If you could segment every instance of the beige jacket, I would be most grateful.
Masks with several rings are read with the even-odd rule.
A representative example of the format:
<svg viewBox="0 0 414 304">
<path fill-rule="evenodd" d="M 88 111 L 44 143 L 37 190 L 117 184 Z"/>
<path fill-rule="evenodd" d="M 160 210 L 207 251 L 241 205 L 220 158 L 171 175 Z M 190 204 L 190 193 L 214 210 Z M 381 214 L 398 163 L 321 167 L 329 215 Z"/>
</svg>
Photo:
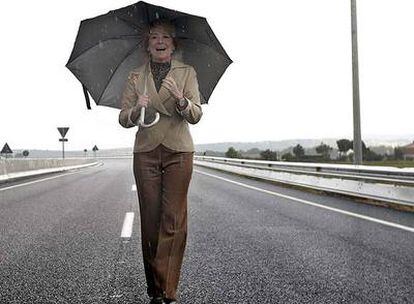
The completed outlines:
<svg viewBox="0 0 414 304">
<path fill-rule="evenodd" d="M 122 107 L 119 117 L 119 122 L 123 127 L 129 128 L 137 125 L 130 119 L 132 108 L 136 105 L 138 98 L 138 94 L 144 94 L 145 78 L 145 74 L 148 74 L 147 83 L 147 95 L 149 96 L 150 102 L 146 110 L 149 114 L 156 111 L 160 113 L 160 119 L 158 123 L 151 127 L 147 128 L 140 127 L 136 135 L 134 147 L 134 152 L 147 152 L 152 150 L 161 144 L 175 151 L 188 152 L 193 152 L 194 148 L 193 141 L 189 129 L 188 123 L 195 124 L 199 121 L 202 115 L 202 111 L 196 73 L 193 67 L 172 59 L 171 64 L 171 68 L 168 74 L 176 81 L 179 89 L 183 89 L 183 93 L 188 102 L 187 108 L 181 112 L 177 110 L 176 100 L 163 85 L 158 93 L 155 86 L 149 63 L 131 71 L 128 78 L 122 98 Z"/>
</svg>

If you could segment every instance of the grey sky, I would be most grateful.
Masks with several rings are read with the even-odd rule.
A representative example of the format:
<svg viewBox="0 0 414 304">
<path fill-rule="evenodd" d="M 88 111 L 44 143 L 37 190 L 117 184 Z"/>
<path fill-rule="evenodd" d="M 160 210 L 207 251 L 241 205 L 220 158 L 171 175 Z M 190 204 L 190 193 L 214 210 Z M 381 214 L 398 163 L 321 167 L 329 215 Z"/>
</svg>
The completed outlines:
<svg viewBox="0 0 414 304">
<path fill-rule="evenodd" d="M 202 122 L 191 128 L 195 143 L 238 141 L 278 140 L 295 138 L 352 137 L 352 102 L 350 0 L 314 0 L 202 1 L 150 1 L 152 3 L 206 17 L 234 63 L 228 68 L 204 110 Z M 72 49 L 80 21 L 135 2 L 133 1 L 97 0 L 81 1 L 26 1 L 2 3 L 3 16 L 0 20 L 0 29 L 2 38 L 1 67 L 2 97 L 0 103 L 0 145 L 7 141 L 12 149 L 27 148 L 60 149 L 58 126 L 69 126 L 67 149 L 90 149 L 96 144 L 100 149 L 133 146 L 134 129 L 123 129 L 117 122 L 118 110 L 95 106 L 91 112 L 86 110 L 82 89 L 75 77 L 64 67 Z M 377 135 L 414 135 L 412 120 L 414 109 L 414 17 L 414 2 L 410 0 L 357 0 L 358 10 L 362 137 Z"/>
</svg>

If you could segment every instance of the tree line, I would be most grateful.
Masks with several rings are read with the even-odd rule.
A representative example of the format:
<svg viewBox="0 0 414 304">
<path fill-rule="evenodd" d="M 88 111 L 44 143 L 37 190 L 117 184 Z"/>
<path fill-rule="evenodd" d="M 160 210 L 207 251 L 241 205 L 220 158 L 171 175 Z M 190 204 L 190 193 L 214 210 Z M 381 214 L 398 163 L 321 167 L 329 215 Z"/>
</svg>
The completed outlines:
<svg viewBox="0 0 414 304">
<path fill-rule="evenodd" d="M 334 148 L 322 142 L 314 148 L 317 154 L 315 155 L 307 155 L 303 146 L 299 144 L 291 148 L 291 152 L 281 153 L 270 149 L 262 150 L 255 148 L 250 150 L 254 150 L 256 157 L 249 157 L 243 156 L 243 151 L 237 150 L 233 147 L 228 148 L 227 152 L 225 153 L 225 157 L 230 158 L 251 158 L 274 161 L 280 160 L 285 161 L 298 161 L 321 162 L 328 162 L 332 160 L 331 153 L 334 149 Z M 363 160 L 368 161 L 397 160 L 403 160 L 403 153 L 401 147 L 395 147 L 393 150 L 394 153 L 390 155 L 379 154 L 369 149 L 363 141 L 362 144 L 362 148 Z M 336 141 L 338 153 L 338 156 L 333 160 L 345 162 L 353 162 L 353 141 L 346 139 L 340 139 Z"/>
</svg>

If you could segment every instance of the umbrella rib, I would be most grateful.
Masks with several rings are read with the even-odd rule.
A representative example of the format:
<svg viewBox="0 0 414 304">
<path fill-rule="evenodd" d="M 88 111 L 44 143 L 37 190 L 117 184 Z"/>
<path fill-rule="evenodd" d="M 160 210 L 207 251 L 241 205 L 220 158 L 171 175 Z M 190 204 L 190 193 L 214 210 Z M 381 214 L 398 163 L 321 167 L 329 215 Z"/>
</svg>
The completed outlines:
<svg viewBox="0 0 414 304">
<path fill-rule="evenodd" d="M 217 43 L 213 46 L 204 42 L 199 41 L 195 39 L 193 39 L 186 37 L 177 37 L 178 40 L 192 40 L 197 43 L 202 44 L 210 48 L 214 48 L 215 49 L 217 53 L 224 55 L 224 56 L 229 58 L 228 54 L 226 52 L 215 35 L 211 28 L 209 28 L 211 33 L 213 34 L 213 37 Z M 128 20 L 127 20 L 122 17 L 117 15 L 116 17 L 127 25 L 135 29 L 143 30 L 144 26 L 143 24 L 138 25 L 133 23 Z M 197 18 L 202 19 L 208 24 L 206 19 L 205 18 L 200 16 L 192 15 L 185 14 L 185 16 L 180 16 L 172 20 L 176 20 L 183 17 L 193 17 Z M 147 11 L 147 15 L 149 14 Z M 214 46 L 218 45 L 218 47 Z"/>
<path fill-rule="evenodd" d="M 204 42 L 194 39 L 193 39 L 186 37 L 179 37 L 177 38 L 180 42 L 180 40 L 187 40 L 192 41 L 196 43 L 204 45 L 209 48 L 212 49 L 214 49 L 216 52 L 224 57 L 230 58 L 229 57 L 225 51 L 224 52 L 220 52 L 224 50 L 223 48 L 217 50 L 217 48 Z"/>
<path fill-rule="evenodd" d="M 145 25 L 146 24 L 136 24 L 127 20 L 128 19 L 124 19 L 123 17 L 116 14 L 115 13 L 116 17 L 116 18 L 117 18 L 123 22 L 128 26 L 133 28 L 134 29 L 139 30 L 143 30 Z"/>
<path fill-rule="evenodd" d="M 99 42 L 95 44 L 84 50 L 84 51 L 74 58 L 69 61 L 68 64 L 73 62 L 81 56 L 92 49 L 98 45 L 102 42 L 105 42 L 113 40 L 122 40 L 131 38 L 135 38 L 139 35 L 127 35 L 123 36 L 118 36 L 99 40 Z M 141 40 L 140 43 L 142 42 Z"/>
<path fill-rule="evenodd" d="M 107 89 L 109 84 L 116 72 L 120 66 L 128 56 L 130 56 L 142 43 L 142 39 L 141 39 L 134 48 L 133 48 L 127 53 L 116 67 L 113 73 L 112 73 L 105 86 L 105 88 L 99 97 L 97 104 L 99 104 L 103 95 L 104 95 Z"/>
<path fill-rule="evenodd" d="M 221 79 L 224 74 L 224 73 L 227 69 L 229 65 L 223 70 L 223 72 L 218 78 L 215 84 L 214 83 L 210 94 L 210 95 L 208 99 L 207 100 L 202 92 L 199 93 L 203 96 L 204 100 L 206 100 L 207 105 L 208 104 L 208 100 L 210 97 L 215 88 L 218 84 L 220 79 Z M 232 63 L 231 59 L 230 61 L 230 65 Z"/>
</svg>

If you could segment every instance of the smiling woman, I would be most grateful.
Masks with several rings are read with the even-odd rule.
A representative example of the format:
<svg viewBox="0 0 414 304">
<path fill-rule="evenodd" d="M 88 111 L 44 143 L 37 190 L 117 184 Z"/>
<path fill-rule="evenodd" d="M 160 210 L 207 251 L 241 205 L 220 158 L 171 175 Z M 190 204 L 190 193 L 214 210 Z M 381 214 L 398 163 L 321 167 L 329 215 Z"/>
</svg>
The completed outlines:
<svg viewBox="0 0 414 304">
<path fill-rule="evenodd" d="M 140 207 L 142 246 L 148 296 L 152 297 L 151 304 L 176 303 L 176 295 L 187 237 L 187 193 L 192 174 L 194 146 L 188 125 L 197 123 L 202 115 L 198 83 L 194 68 L 171 58 L 176 48 L 174 27 L 169 22 L 157 20 L 150 26 L 146 48 L 149 55 L 149 62 L 138 68 L 131 71 L 122 98 L 122 107 L 119 117 L 120 124 L 126 128 L 135 126 L 143 106 L 150 112 L 158 111 L 160 115 L 158 123 L 149 128 L 139 128 L 135 140 L 133 165 Z"/>
</svg>

